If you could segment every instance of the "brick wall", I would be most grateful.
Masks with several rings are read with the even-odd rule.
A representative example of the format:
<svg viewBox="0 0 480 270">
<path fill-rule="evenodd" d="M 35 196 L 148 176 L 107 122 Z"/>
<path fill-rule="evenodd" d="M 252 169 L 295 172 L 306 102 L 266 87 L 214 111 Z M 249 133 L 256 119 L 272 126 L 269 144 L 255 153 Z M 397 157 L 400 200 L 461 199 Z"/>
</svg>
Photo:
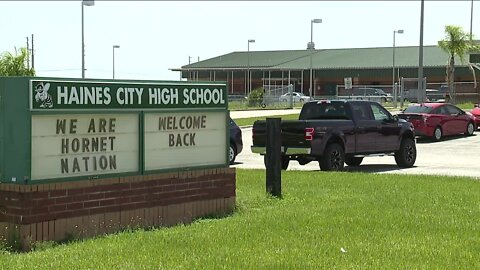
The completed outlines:
<svg viewBox="0 0 480 270">
<path fill-rule="evenodd" d="M 13 233 L 19 235 L 24 246 L 28 247 L 31 242 L 49 240 L 60 241 L 69 235 L 78 238 L 82 238 L 104 233 L 114 232 L 124 228 L 135 227 L 158 226 L 189 222 L 195 218 L 213 214 L 221 214 L 233 211 L 235 202 L 235 168 L 224 168 L 222 169 L 209 169 L 181 172 L 111 178 L 47 184 L 22 185 L 14 184 L 0 184 L 0 237 L 7 241 L 12 240 Z"/>
</svg>

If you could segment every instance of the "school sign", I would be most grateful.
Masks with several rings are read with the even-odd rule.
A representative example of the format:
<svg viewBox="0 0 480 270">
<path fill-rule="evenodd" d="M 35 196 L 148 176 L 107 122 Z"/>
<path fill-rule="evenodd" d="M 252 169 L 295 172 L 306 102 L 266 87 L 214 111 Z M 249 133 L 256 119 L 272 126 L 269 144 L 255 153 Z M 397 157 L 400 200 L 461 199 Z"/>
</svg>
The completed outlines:
<svg viewBox="0 0 480 270">
<path fill-rule="evenodd" d="M 23 250 L 31 249 L 32 243 L 49 240 L 62 241 L 71 234 L 80 239 L 130 228 L 172 225 L 189 222 L 201 217 L 228 213 L 234 211 L 236 196 L 236 170 L 228 166 L 229 124 L 226 83 L 167 81 L 134 81 L 25 77 L 0 77 L 0 194 L 0 246 L 4 242 L 20 244 Z"/>
<path fill-rule="evenodd" d="M 164 171 L 209 167 L 227 167 L 228 131 L 227 88 L 223 83 L 152 82 L 134 81 L 107 81 L 37 78 L 2 78 L 0 84 L 3 106 L 2 113 L 7 121 L 14 120 L 15 124 L 2 123 L 3 150 L 9 152 L 1 161 L 2 178 L 1 182 L 66 180 L 85 177 L 100 178 L 113 175 L 132 174 L 145 174 Z M 23 153 L 22 161 L 10 165 L 11 154 Z M 16 142 L 11 145 L 4 142 L 22 140 L 22 145 L 14 149 Z M 8 136 L 17 129 L 20 135 L 12 137 Z M 28 92 L 28 97 L 20 98 Z"/>
</svg>

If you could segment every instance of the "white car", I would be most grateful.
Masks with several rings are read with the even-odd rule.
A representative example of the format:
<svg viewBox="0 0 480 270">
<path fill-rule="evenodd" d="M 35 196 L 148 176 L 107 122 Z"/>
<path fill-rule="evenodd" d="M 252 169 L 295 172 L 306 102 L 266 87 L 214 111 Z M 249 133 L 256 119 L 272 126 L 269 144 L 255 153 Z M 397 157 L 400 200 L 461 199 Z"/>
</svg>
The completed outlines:
<svg viewBox="0 0 480 270">
<path fill-rule="evenodd" d="M 293 102 L 299 102 L 303 103 L 304 102 L 313 101 L 313 98 L 310 97 L 303 94 L 304 93 L 297 92 L 294 92 L 290 93 L 286 93 L 280 96 L 279 98 L 280 102 L 289 102 L 291 98 L 293 98 Z"/>
</svg>

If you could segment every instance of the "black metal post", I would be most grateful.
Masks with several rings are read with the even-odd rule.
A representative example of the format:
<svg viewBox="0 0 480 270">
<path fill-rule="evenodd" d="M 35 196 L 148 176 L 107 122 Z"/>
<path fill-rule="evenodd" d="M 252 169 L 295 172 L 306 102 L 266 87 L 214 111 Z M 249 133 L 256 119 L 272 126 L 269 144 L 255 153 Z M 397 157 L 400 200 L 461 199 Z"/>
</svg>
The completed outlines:
<svg viewBox="0 0 480 270">
<path fill-rule="evenodd" d="M 266 149 L 266 188 L 266 192 L 270 193 L 272 196 L 281 197 L 281 127 L 281 118 L 267 118 L 266 121 L 267 132 Z"/>
</svg>

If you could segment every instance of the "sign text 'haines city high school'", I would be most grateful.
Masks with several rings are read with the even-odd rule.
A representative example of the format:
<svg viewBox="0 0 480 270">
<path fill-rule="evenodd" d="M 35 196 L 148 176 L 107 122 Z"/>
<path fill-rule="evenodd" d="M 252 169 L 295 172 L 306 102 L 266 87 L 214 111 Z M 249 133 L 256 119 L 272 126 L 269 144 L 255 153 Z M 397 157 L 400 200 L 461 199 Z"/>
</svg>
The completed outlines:
<svg viewBox="0 0 480 270">
<path fill-rule="evenodd" d="M 30 85 L 31 101 L 31 110 L 82 109 L 136 109 L 181 108 L 227 108 L 227 99 L 226 86 L 223 84 L 214 85 L 190 84 L 181 84 L 151 83 L 125 83 L 117 82 L 113 83 L 89 82 L 32 80 Z"/>
</svg>

